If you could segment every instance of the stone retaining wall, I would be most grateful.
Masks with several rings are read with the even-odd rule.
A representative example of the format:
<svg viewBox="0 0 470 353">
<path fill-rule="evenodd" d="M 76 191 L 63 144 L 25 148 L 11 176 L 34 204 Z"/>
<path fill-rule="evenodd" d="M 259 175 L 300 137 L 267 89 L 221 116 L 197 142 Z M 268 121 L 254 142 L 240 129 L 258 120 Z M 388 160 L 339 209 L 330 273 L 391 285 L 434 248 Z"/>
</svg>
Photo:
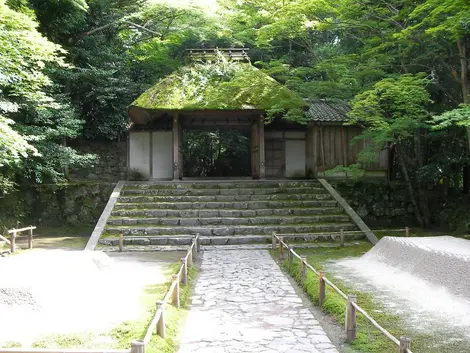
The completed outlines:
<svg viewBox="0 0 470 353">
<path fill-rule="evenodd" d="M 5 228 L 10 228 L 16 226 L 18 221 L 21 224 L 33 224 L 39 226 L 59 226 L 61 227 L 83 225 L 83 226 L 95 224 L 99 217 L 113 189 L 115 183 L 101 183 L 81 182 L 79 183 L 48 185 L 50 184 L 22 186 L 19 190 L 0 199 L 0 233 Z"/>
<path fill-rule="evenodd" d="M 95 154 L 99 159 L 90 166 L 79 169 L 70 170 L 69 177 L 72 180 L 85 180 L 108 181 L 113 181 L 126 180 L 127 176 L 127 146 L 126 141 L 119 142 L 113 141 L 94 141 L 78 140 L 70 143 L 70 147 L 75 149 L 82 154 Z"/>
<path fill-rule="evenodd" d="M 330 180 L 332 185 L 369 226 L 410 226 L 416 223 L 414 210 L 403 183 L 399 182 L 395 182 L 387 183 L 383 181 L 336 181 Z"/>
</svg>

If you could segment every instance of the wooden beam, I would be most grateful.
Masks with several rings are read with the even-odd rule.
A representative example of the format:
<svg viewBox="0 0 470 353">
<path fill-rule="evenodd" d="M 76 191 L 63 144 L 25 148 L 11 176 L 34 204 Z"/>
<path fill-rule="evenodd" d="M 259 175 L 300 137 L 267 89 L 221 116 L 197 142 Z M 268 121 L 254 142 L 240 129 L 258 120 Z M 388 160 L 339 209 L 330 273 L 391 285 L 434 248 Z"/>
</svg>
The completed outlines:
<svg viewBox="0 0 470 353">
<path fill-rule="evenodd" d="M 172 131 L 173 135 L 173 178 L 174 180 L 178 180 L 180 179 L 180 175 L 179 170 L 180 172 L 179 163 L 179 153 L 180 137 L 179 128 L 180 130 L 179 114 L 180 113 L 176 112 L 173 117 L 173 127 Z"/>
<path fill-rule="evenodd" d="M 345 211 L 358 227 L 366 236 L 373 245 L 377 244 L 378 239 L 375 235 L 365 223 L 361 218 L 351 207 L 328 182 L 324 179 L 317 179 L 323 186 L 332 196 L 339 204 Z"/>
<path fill-rule="evenodd" d="M 261 179 L 265 179 L 266 177 L 265 155 L 265 144 L 264 123 L 264 117 L 262 116 L 258 119 L 259 139 L 259 158 L 260 162 L 259 177 Z"/>
<path fill-rule="evenodd" d="M 342 147 L 343 160 L 343 164 L 346 168 L 348 166 L 347 149 L 347 144 L 345 131 L 345 127 L 343 125 L 341 128 Z"/>
</svg>

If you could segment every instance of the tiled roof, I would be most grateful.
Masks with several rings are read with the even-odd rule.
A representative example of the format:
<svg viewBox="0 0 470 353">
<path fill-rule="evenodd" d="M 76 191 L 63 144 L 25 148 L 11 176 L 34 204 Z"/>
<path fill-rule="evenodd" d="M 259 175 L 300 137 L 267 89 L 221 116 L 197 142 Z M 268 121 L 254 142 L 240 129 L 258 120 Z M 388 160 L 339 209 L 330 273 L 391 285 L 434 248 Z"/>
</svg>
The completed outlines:
<svg viewBox="0 0 470 353">
<path fill-rule="evenodd" d="M 344 102 L 330 102 L 322 100 L 318 100 L 314 101 L 309 101 L 309 108 L 306 113 L 307 117 L 310 121 L 327 122 L 343 122 L 348 120 L 347 114 L 350 110 L 350 107 Z"/>
</svg>

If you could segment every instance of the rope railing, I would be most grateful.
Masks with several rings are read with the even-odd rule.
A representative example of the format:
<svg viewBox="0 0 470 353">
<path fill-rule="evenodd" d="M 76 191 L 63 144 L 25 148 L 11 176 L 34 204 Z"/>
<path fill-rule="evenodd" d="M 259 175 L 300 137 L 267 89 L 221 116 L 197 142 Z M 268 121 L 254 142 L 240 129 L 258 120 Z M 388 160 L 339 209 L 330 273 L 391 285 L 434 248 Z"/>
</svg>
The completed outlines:
<svg viewBox="0 0 470 353">
<path fill-rule="evenodd" d="M 330 280 L 326 277 L 324 272 L 319 271 L 307 262 L 307 257 L 300 255 L 294 251 L 293 247 L 285 243 L 283 237 L 273 232 L 272 237 L 272 249 L 279 249 L 279 258 L 284 261 L 284 249 L 287 249 L 289 268 L 292 264 L 294 257 L 299 259 L 301 263 L 300 280 L 303 285 L 307 275 L 307 269 L 311 271 L 319 277 L 319 301 L 321 306 L 324 301 L 326 296 L 325 284 L 327 285 L 343 298 L 347 301 L 346 308 L 346 324 L 345 326 L 347 341 L 352 342 L 356 337 L 356 311 L 360 313 L 377 329 L 399 348 L 398 353 L 412 353 L 411 348 L 411 341 L 409 337 L 402 336 L 398 339 L 385 329 L 376 321 L 362 308 L 358 305 L 356 296 L 352 294 L 346 294 L 341 290 Z M 408 226 L 405 230 L 407 236 L 409 232 Z"/>
<path fill-rule="evenodd" d="M 200 240 L 199 235 L 196 235 L 189 248 L 185 256 L 181 260 L 181 265 L 177 273 L 173 275 L 170 287 L 162 300 L 156 302 L 156 310 L 151 322 L 147 329 L 145 337 L 141 342 L 143 343 L 143 349 L 145 352 L 145 346 L 149 343 L 154 332 L 164 339 L 166 334 L 165 311 L 165 307 L 169 304 L 170 300 L 172 305 L 178 308 L 180 307 L 180 283 L 186 285 L 188 281 L 188 267 L 192 267 L 194 262 L 197 258 L 197 255 L 200 250 L 201 241 Z M 134 353 L 143 353 L 141 352 L 131 352 Z"/>
</svg>

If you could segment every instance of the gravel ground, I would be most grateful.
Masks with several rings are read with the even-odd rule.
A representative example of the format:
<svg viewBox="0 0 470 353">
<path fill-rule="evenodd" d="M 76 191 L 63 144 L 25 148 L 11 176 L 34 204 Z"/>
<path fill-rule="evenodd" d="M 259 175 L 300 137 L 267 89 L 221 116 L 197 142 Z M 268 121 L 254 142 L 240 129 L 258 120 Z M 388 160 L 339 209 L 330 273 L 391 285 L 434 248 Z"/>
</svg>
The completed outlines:
<svg viewBox="0 0 470 353">
<path fill-rule="evenodd" d="M 140 312 L 139 298 L 145 286 L 167 280 L 163 274 L 163 267 L 181 258 L 181 253 L 117 253 L 108 255 L 100 252 L 53 250 L 35 250 L 0 259 L 0 343 L 15 341 L 28 345 L 38 338 L 45 335 L 78 332 L 105 332 L 123 321 L 136 318 Z"/>
</svg>

